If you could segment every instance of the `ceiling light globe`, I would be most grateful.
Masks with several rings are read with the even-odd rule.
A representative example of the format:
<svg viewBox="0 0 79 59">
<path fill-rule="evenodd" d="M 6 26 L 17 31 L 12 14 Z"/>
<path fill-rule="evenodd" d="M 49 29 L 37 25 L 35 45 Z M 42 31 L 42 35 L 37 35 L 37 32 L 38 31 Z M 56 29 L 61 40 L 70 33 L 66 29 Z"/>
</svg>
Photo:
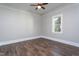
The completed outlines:
<svg viewBox="0 0 79 59">
<path fill-rule="evenodd" d="M 42 8 L 40 7 L 42 6 L 38 6 L 38 9 Z"/>
</svg>

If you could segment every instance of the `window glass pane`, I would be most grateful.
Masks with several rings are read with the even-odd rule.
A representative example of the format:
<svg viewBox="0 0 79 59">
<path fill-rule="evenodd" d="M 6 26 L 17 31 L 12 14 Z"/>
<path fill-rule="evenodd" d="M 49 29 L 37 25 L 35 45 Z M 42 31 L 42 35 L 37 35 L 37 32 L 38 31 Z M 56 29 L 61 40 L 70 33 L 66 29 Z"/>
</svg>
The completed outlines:
<svg viewBox="0 0 79 59">
<path fill-rule="evenodd" d="M 61 17 L 63 16 L 56 16 L 54 17 L 53 18 L 53 23 L 52 21 L 53 25 L 53 32 L 61 32 L 62 30 L 61 26 L 62 27 L 61 23 L 62 19 Z"/>
</svg>

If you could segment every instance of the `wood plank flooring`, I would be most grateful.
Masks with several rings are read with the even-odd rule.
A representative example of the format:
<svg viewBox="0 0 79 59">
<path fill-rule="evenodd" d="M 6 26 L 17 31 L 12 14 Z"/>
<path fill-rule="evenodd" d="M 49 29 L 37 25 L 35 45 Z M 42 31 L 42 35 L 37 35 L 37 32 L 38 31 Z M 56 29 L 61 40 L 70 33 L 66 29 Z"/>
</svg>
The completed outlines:
<svg viewBox="0 0 79 59">
<path fill-rule="evenodd" d="M 0 47 L 0 56 L 79 56 L 79 48 L 77 47 L 72 46 L 64 44 L 54 41 L 48 40 L 49 39 L 38 38 L 40 39 L 35 39 L 21 42 L 7 45 L 3 46 Z"/>
</svg>

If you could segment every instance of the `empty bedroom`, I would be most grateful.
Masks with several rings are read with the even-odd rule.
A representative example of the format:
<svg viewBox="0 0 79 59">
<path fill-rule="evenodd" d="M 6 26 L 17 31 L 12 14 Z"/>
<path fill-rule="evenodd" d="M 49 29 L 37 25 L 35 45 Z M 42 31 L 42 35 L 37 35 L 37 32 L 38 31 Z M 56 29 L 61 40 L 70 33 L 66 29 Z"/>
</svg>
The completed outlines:
<svg viewBox="0 0 79 59">
<path fill-rule="evenodd" d="M 0 3 L 0 56 L 79 56 L 79 3 Z"/>
</svg>

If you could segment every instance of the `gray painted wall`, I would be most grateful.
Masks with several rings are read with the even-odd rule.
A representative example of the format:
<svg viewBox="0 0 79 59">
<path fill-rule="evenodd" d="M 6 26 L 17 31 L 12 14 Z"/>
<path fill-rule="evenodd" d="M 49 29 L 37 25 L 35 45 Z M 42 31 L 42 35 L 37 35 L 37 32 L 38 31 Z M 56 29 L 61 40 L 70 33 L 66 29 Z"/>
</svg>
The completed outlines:
<svg viewBox="0 0 79 59">
<path fill-rule="evenodd" d="M 43 23 L 42 29 L 43 27 L 42 31 L 42 35 L 50 37 L 57 38 L 63 40 L 75 42 L 79 43 L 79 4 L 74 4 L 72 5 L 63 7 L 65 8 L 58 9 L 55 11 L 53 11 L 43 16 L 42 21 L 43 19 L 42 25 Z M 53 16 L 58 14 L 63 14 L 63 33 L 59 34 L 53 33 L 52 30 L 52 16 Z"/>
<path fill-rule="evenodd" d="M 5 41 L 17 39 L 20 39 L 30 37 L 39 36 L 40 34 L 40 26 L 41 28 L 39 21 L 40 23 L 40 16 L 29 12 L 27 12 L 29 11 L 25 12 L 21 10 L 14 9 L 3 6 L 0 6 L 0 42 Z"/>
<path fill-rule="evenodd" d="M 79 43 L 79 35 L 78 37 L 79 33 L 79 4 L 73 4 L 75 5 L 65 7 L 60 9 L 55 10 L 57 11 L 52 11 L 52 12 L 45 14 L 47 15 L 41 16 L 40 16 L 36 14 L 31 13 L 27 11 L 28 12 L 25 12 L 21 10 L 14 9 L 3 6 L 0 6 L 0 42 L 12 40 L 20 39 L 24 38 L 37 36 L 42 35 L 54 38 L 58 38 L 58 39 L 71 41 Z M 52 17 L 53 15 L 57 15 L 58 14 L 63 14 L 63 33 L 60 34 L 52 33 Z"/>
</svg>

